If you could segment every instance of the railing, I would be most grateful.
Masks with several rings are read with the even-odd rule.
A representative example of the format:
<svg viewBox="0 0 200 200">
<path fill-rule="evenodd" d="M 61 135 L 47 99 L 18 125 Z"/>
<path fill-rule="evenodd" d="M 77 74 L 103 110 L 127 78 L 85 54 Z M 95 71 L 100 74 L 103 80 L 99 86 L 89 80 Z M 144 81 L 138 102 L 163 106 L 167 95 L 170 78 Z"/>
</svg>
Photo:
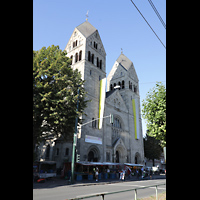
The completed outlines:
<svg viewBox="0 0 200 200">
<path fill-rule="evenodd" d="M 87 195 L 83 196 L 80 196 L 75 198 L 67 199 L 65 200 L 76 200 L 89 198 L 99 196 L 101 196 L 101 199 L 104 200 L 104 196 L 107 195 L 119 193 L 124 192 L 133 191 L 134 189 L 135 193 L 135 197 L 134 200 L 137 200 L 137 190 L 142 189 L 153 187 L 155 187 L 156 191 L 156 200 L 158 200 L 158 194 L 157 192 L 158 186 L 162 185 L 166 185 L 166 183 L 162 184 L 156 185 L 147 186 L 143 186 L 139 188 L 130 189 L 118 191 L 112 192 L 107 192 L 94 194 L 86 196 Z"/>
</svg>

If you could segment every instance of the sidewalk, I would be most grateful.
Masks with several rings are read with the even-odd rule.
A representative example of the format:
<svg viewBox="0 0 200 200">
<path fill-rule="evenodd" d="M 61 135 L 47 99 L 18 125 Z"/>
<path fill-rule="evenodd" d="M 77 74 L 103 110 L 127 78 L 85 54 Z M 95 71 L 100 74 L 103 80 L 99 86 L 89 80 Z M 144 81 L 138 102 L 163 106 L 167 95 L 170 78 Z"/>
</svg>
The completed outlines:
<svg viewBox="0 0 200 200">
<path fill-rule="evenodd" d="M 33 189 L 53 188 L 55 187 L 66 186 L 76 187 L 83 186 L 96 185 L 109 184 L 122 182 L 131 181 L 136 181 L 149 180 L 149 177 L 144 179 L 141 179 L 141 176 L 138 180 L 134 175 L 133 177 L 129 178 L 124 181 L 117 179 L 102 179 L 98 181 L 94 180 L 88 180 L 76 181 L 76 179 L 74 184 L 70 184 L 68 180 L 63 179 L 55 177 L 45 181 L 45 183 L 40 183 L 34 182 L 33 185 Z M 167 176 L 160 174 L 162 175 L 154 175 L 153 174 L 152 179 L 165 179 L 166 177 Z"/>
</svg>

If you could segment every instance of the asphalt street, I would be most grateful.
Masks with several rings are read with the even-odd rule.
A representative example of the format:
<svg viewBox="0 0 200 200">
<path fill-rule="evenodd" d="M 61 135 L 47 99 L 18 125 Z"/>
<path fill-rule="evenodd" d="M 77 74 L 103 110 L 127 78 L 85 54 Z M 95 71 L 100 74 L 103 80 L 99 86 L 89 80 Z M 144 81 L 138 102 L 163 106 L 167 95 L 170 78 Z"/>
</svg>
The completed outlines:
<svg viewBox="0 0 200 200">
<path fill-rule="evenodd" d="M 138 188 L 141 188 L 146 186 L 157 185 L 161 184 L 166 183 L 166 179 L 156 179 L 154 180 L 129 181 L 116 183 L 106 184 L 108 183 L 103 183 L 95 185 L 81 185 L 83 184 L 68 185 L 60 186 L 49 188 L 33 189 L 33 200 L 64 200 L 81 196 L 94 194 L 106 192 L 112 192 L 122 190 Z M 127 192 L 119 193 L 107 195 L 105 196 L 105 200 L 121 200 L 121 199 L 125 200 L 134 199 L 134 191 L 131 191 Z M 147 188 L 138 190 L 137 195 L 137 199 L 155 195 L 156 193 L 155 187 L 150 187 L 152 188 Z M 162 193 L 162 192 L 166 191 L 166 185 L 161 185 L 163 186 L 158 186 L 158 193 Z M 88 199 L 99 200 L 102 198 L 99 196 L 97 197 L 88 198 Z"/>
</svg>

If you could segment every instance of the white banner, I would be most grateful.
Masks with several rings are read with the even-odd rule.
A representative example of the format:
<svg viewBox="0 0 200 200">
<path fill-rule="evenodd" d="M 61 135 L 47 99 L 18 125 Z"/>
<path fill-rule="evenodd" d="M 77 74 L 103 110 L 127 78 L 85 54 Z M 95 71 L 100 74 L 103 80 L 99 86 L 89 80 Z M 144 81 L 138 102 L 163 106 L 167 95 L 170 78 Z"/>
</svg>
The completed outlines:
<svg viewBox="0 0 200 200">
<path fill-rule="evenodd" d="M 85 135 L 85 142 L 97 144 L 102 144 L 102 138 L 91 136 L 89 135 Z"/>
</svg>

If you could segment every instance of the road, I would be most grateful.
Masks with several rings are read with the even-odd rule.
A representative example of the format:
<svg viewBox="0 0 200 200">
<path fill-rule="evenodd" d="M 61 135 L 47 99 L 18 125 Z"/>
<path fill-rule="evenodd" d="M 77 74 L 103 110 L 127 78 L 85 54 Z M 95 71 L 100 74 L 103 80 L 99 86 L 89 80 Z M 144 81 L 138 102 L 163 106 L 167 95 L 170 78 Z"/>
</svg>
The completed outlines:
<svg viewBox="0 0 200 200">
<path fill-rule="evenodd" d="M 88 185 L 68 185 L 51 188 L 35 189 L 33 189 L 33 200 L 64 200 L 68 199 L 85 195 L 89 195 L 99 193 L 108 192 L 112 192 L 116 191 L 129 189 L 140 188 L 146 186 L 156 185 L 166 183 L 166 179 L 156 179 L 154 180 L 130 181 L 115 183 L 110 184 Z M 134 191 L 129 191 L 131 192 L 126 192 L 113 194 L 105 196 L 105 200 L 122 200 L 120 199 L 127 200 L 133 200 L 134 198 Z M 142 198 L 150 196 L 155 195 L 155 187 L 151 187 L 153 188 L 140 189 L 137 193 L 137 198 Z M 158 186 L 158 193 L 160 193 L 164 191 L 166 191 L 166 185 L 161 185 L 163 186 Z M 99 200 L 102 198 L 99 196 L 97 197 L 87 198 L 90 199 L 95 200 Z"/>
</svg>

